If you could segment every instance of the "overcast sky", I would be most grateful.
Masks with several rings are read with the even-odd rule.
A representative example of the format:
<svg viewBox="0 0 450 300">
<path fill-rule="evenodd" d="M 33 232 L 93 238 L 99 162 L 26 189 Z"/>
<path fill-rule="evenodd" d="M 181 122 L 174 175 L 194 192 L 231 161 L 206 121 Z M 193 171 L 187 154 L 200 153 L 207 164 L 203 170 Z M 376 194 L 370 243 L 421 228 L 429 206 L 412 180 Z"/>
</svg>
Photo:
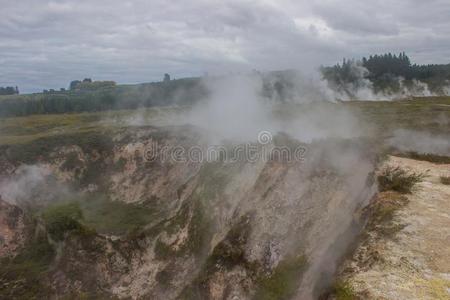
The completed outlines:
<svg viewBox="0 0 450 300">
<path fill-rule="evenodd" d="M 0 0 L 0 86 L 18 85 L 22 92 L 40 91 L 44 88 L 67 87 L 71 80 L 89 77 L 98 80 L 114 80 L 120 83 L 148 82 L 162 79 L 164 73 L 170 73 L 174 78 L 252 70 L 271 70 L 291 68 L 301 68 L 306 72 L 322 64 L 330 64 L 340 61 L 344 56 L 357 58 L 374 53 L 406 51 L 415 63 L 450 63 L 450 0 L 388 0 L 377 1 L 347 0 L 295 1 L 281 0 L 247 1 L 183 0 L 75 0 L 64 1 L 28 0 Z"/>
</svg>

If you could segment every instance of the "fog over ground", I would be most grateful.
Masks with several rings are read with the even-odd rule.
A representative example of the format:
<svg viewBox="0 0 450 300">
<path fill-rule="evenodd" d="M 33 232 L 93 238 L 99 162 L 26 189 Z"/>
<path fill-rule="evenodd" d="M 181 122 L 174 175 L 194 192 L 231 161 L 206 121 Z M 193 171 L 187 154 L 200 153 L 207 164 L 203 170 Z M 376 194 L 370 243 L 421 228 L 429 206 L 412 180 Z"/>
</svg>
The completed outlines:
<svg viewBox="0 0 450 300">
<path fill-rule="evenodd" d="M 188 76 L 200 76 L 204 74 L 222 74 L 232 72 L 297 68 L 307 72 L 323 64 L 332 64 L 346 57 L 357 57 L 377 53 L 406 51 L 415 63 L 446 63 L 445 59 L 450 56 L 450 2 L 444 0 L 422 1 L 415 0 L 385 1 L 358 1 L 354 0 L 300 1 L 277 0 L 251 1 L 221 1 L 211 0 L 181 1 L 145 0 L 125 1 L 113 0 L 79 1 L 69 0 L 63 1 L 29 0 L 14 1 L 2 0 L 0 14 L 0 86 L 18 85 L 22 92 L 40 91 L 44 88 L 67 87 L 71 80 L 88 77 L 100 80 L 114 80 L 121 83 L 147 82 L 161 79 L 166 72 L 177 78 Z"/>
<path fill-rule="evenodd" d="M 208 131 L 213 145 L 225 140 L 233 140 L 241 142 L 254 142 L 260 132 L 268 132 L 273 135 L 283 133 L 307 143 L 320 139 L 337 137 L 344 138 L 350 138 L 364 135 L 364 130 L 357 118 L 344 108 L 325 105 L 320 105 L 301 110 L 294 108 L 281 108 L 277 99 L 263 99 L 261 95 L 263 88 L 263 82 L 259 76 L 251 75 L 241 75 L 232 77 L 210 80 L 206 79 L 202 82 L 210 92 L 210 96 L 203 102 L 198 103 L 184 116 L 179 117 L 179 121 L 194 125 Z M 290 104 L 304 104 L 312 102 L 323 104 L 323 100 L 332 102 L 334 99 L 331 91 L 317 81 L 309 85 L 303 84 L 298 75 L 293 81 L 296 85 Z M 295 117 L 289 117 L 289 112 L 295 112 Z"/>
</svg>

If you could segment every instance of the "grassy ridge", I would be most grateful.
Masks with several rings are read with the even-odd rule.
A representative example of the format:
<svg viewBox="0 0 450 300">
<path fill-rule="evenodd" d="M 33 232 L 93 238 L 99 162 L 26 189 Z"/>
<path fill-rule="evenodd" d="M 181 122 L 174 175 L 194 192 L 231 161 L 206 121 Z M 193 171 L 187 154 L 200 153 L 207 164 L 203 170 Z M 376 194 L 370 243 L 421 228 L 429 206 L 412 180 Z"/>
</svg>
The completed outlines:
<svg viewBox="0 0 450 300">
<path fill-rule="evenodd" d="M 415 130 L 422 130 L 438 134 L 448 134 L 450 130 L 450 97 L 427 97 L 413 98 L 408 100 L 394 101 L 359 101 L 343 102 L 343 104 L 364 120 L 376 125 L 380 133 L 388 133 L 395 129 L 400 128 Z"/>
<path fill-rule="evenodd" d="M 144 108 L 136 110 L 124 110 L 62 114 L 33 115 L 31 116 L 0 118 L 0 145 L 22 145 L 27 144 L 39 139 L 44 138 L 84 133 L 101 132 L 107 130 L 114 130 L 129 126 L 133 126 L 131 121 L 138 115 L 148 126 L 155 123 L 161 111 L 163 114 L 172 114 L 180 112 L 183 108 L 168 107 L 163 109 L 153 108 Z"/>
</svg>

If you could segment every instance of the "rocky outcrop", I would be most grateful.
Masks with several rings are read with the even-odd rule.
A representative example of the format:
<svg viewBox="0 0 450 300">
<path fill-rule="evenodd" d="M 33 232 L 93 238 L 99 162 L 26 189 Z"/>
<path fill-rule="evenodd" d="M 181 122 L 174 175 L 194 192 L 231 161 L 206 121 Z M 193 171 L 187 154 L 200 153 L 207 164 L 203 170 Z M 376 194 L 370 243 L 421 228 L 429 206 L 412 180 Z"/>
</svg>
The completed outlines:
<svg viewBox="0 0 450 300">
<path fill-rule="evenodd" d="M 52 171 L 52 176 L 46 177 L 44 186 L 51 188 L 50 179 L 67 186 L 64 193 L 96 197 L 100 194 L 112 201 L 119 201 L 152 211 L 148 223 L 119 236 L 94 234 L 87 239 L 69 234 L 57 248 L 58 254 L 52 264 L 49 279 L 52 293 L 59 296 L 74 293 L 137 299 L 143 298 L 154 299 L 249 299 L 269 294 L 274 299 L 290 297 L 313 298 L 318 287 L 327 283 L 335 272 L 335 262 L 344 252 L 348 239 L 349 230 L 354 224 L 353 212 L 360 208 L 373 193 L 373 184 L 370 180 L 374 165 L 374 151 L 357 140 L 329 140 L 304 145 L 288 137 L 283 137 L 291 146 L 300 145 L 308 148 L 304 159 L 285 160 L 270 156 L 254 161 L 244 158 L 233 162 L 223 159 L 175 161 L 170 157 L 173 149 L 208 146 L 201 133 L 194 128 L 181 126 L 160 128 L 150 127 L 135 128 L 114 134 L 106 145 L 59 145 L 39 163 Z M 168 157 L 161 157 L 163 148 Z M 266 151 L 275 144 L 268 144 Z"/>
<path fill-rule="evenodd" d="M 18 207 L 14 205 L 10 204 L 0 198 L 0 258 L 8 256 L 14 256 L 21 247 L 23 246 L 25 237 L 24 228 L 24 215 L 22 210 Z"/>
</svg>

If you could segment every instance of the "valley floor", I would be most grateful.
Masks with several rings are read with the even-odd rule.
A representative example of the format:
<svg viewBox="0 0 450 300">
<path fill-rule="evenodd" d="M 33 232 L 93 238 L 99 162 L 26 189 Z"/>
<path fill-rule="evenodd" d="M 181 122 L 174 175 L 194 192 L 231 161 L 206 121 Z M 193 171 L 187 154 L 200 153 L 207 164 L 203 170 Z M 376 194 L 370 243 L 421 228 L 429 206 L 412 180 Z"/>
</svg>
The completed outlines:
<svg viewBox="0 0 450 300">
<path fill-rule="evenodd" d="M 348 294 L 355 294 L 365 299 L 450 299 L 450 185 L 441 183 L 441 176 L 450 176 L 450 165 L 440 165 L 427 162 L 391 156 L 385 164 L 393 166 L 399 166 L 417 173 L 425 173 L 426 177 L 414 187 L 412 193 L 406 195 L 408 203 L 396 212 L 392 221 L 398 229 L 393 235 L 376 236 L 372 233 L 368 233 L 368 238 L 358 246 L 352 259 L 344 264 L 341 276 Z"/>
</svg>

